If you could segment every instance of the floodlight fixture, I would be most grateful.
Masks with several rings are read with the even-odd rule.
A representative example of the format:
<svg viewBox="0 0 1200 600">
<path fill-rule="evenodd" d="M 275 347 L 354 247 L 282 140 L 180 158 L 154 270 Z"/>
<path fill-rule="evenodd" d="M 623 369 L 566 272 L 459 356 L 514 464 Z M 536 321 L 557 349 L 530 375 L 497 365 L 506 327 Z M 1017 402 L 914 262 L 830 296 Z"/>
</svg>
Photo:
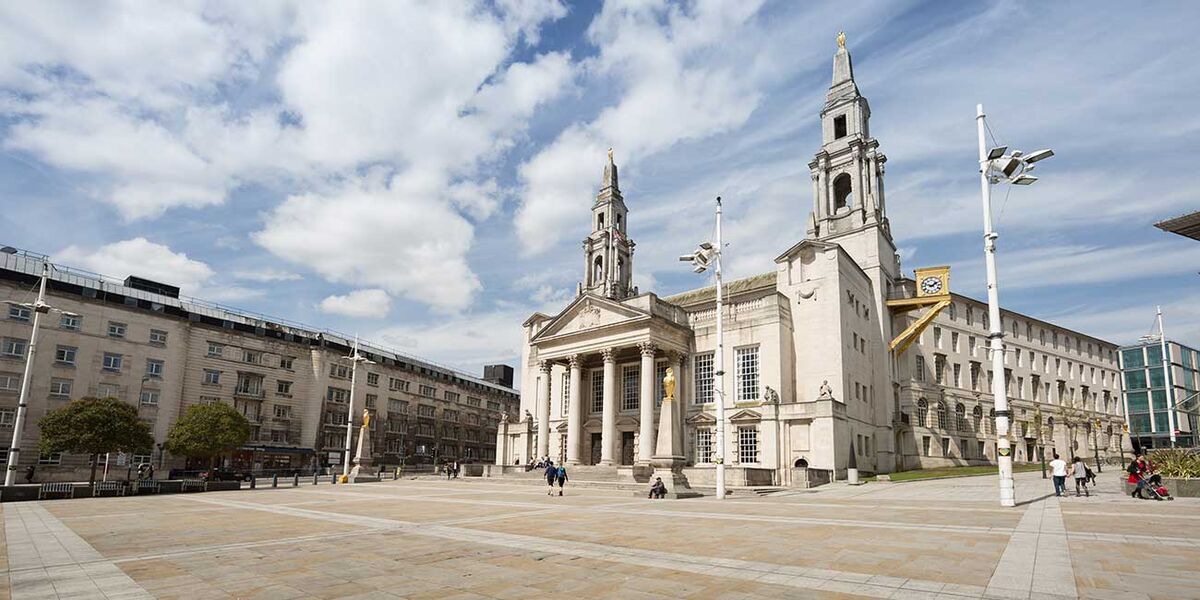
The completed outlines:
<svg viewBox="0 0 1200 600">
<path fill-rule="evenodd" d="M 1054 156 L 1054 151 L 1051 149 L 1041 149 L 1043 150 L 1038 150 L 1030 154 L 1024 158 L 1025 162 L 1031 164 L 1050 157 Z"/>
<path fill-rule="evenodd" d="M 1007 151 L 1007 146 L 999 146 L 991 149 L 987 156 L 987 160 L 995 160 L 1001 158 Z"/>
<path fill-rule="evenodd" d="M 1021 161 L 1014 157 L 1003 157 L 1001 161 L 998 164 L 998 168 L 1006 178 L 1012 177 L 1013 175 L 1021 165 Z"/>
<path fill-rule="evenodd" d="M 1035 176 L 1023 174 L 1012 180 L 1013 185 L 1030 185 L 1039 179 Z"/>
</svg>

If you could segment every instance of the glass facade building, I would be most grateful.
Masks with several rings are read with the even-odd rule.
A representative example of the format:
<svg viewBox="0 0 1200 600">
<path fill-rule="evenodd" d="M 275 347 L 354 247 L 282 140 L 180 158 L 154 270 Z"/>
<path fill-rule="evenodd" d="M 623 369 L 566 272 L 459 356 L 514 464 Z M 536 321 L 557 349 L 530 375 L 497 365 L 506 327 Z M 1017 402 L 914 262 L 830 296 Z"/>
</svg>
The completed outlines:
<svg viewBox="0 0 1200 600">
<path fill-rule="evenodd" d="M 1123 393 L 1130 435 L 1134 443 L 1144 448 L 1167 447 L 1171 445 L 1170 436 L 1173 429 L 1177 432 L 1175 446 L 1196 446 L 1197 425 L 1200 420 L 1200 398 L 1196 395 L 1200 385 L 1200 351 L 1168 340 L 1169 367 L 1165 367 L 1159 341 L 1120 348 L 1120 363 L 1123 381 Z M 1166 387 L 1169 370 L 1170 390 Z"/>
</svg>

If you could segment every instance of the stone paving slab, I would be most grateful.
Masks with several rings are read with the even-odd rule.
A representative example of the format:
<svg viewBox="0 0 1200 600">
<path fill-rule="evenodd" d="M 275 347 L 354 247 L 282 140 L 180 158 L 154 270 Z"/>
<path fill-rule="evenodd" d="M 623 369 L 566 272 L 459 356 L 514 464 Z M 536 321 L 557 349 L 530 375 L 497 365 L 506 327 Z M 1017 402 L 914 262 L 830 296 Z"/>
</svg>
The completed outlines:
<svg viewBox="0 0 1200 600">
<path fill-rule="evenodd" d="M 1200 598 L 1200 545 L 1191 533 L 1200 521 L 1200 502 L 1140 503 L 1120 494 L 1118 485 L 1103 482 L 1092 498 L 1047 500 L 1048 483 L 1035 474 L 1019 474 L 1017 509 L 996 506 L 994 477 L 852 487 L 836 484 L 809 491 L 723 500 L 649 501 L 630 497 L 626 491 L 568 487 L 566 497 L 546 497 L 540 487 L 494 481 L 402 481 L 346 486 L 326 485 L 175 496 L 75 500 L 4 505 L 5 524 L 26 522 L 12 511 L 37 508 L 38 524 L 54 535 L 4 539 L 5 590 L 49 598 L 77 595 L 131 583 L 147 598 L 539 598 L 865 598 Z M 1120 528 L 1113 522 L 1152 523 L 1149 527 Z"/>
</svg>

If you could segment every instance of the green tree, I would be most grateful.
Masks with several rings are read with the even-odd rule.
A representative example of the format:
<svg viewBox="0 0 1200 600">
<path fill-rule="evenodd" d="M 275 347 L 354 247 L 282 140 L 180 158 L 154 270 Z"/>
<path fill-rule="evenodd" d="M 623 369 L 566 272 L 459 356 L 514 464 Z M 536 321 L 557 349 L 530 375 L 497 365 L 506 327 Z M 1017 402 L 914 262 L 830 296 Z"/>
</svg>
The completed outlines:
<svg viewBox="0 0 1200 600">
<path fill-rule="evenodd" d="M 150 427 L 138 418 L 137 409 L 132 405 L 112 397 L 102 398 L 86 397 L 74 401 L 45 415 L 39 422 L 40 435 L 39 448 L 45 454 L 61 452 L 91 455 L 92 461 L 89 483 L 94 483 L 99 455 L 111 452 L 149 453 L 154 442 Z"/>
<path fill-rule="evenodd" d="M 194 458 L 205 459 L 211 467 L 213 458 L 243 445 L 248 441 L 251 433 L 251 425 L 247 418 L 231 406 L 224 403 L 192 405 L 169 429 L 165 443 L 165 449 L 173 454 Z"/>
</svg>

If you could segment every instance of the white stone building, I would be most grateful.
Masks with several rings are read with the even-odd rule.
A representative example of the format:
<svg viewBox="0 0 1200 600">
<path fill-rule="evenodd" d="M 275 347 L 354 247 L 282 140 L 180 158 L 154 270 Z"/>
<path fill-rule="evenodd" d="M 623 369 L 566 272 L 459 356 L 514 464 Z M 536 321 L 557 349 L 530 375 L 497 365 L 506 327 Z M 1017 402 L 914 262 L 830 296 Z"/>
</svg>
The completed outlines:
<svg viewBox="0 0 1200 600">
<path fill-rule="evenodd" d="M 883 156 L 869 130 L 870 107 L 855 85 L 849 53 L 841 46 L 834 57 L 833 82 L 821 113 L 822 143 L 810 164 L 814 195 L 805 238 L 783 252 L 759 275 L 727 283 L 725 326 L 726 459 L 732 484 L 799 484 L 808 467 L 842 476 L 848 466 L 880 473 L 922 466 L 992 462 L 996 457 L 990 389 L 968 374 L 985 372 L 985 304 L 956 294 L 914 345 L 894 357 L 888 343 L 917 317 L 916 313 L 890 313 L 887 300 L 914 296 L 913 281 L 903 276 L 886 212 Z M 557 315 L 533 314 L 525 323 L 521 363 L 522 421 L 500 424 L 496 462 L 510 465 L 540 456 L 618 470 L 650 462 L 663 376 L 667 365 L 675 366 L 689 477 L 695 484 L 712 481 L 714 432 L 713 373 L 715 341 L 714 287 L 663 297 L 632 286 L 633 244 L 628 235 L 629 216 L 611 153 L 591 215 L 592 232 L 584 242 L 585 270 L 577 297 Z M 1083 411 L 1069 410 L 1071 434 L 1060 426 L 1046 446 L 1067 449 L 1072 434 L 1086 451 L 1082 423 L 1102 419 L 1104 428 L 1122 423 L 1114 344 L 1005 310 L 1003 317 L 1010 347 L 1014 442 L 1019 460 L 1033 460 L 1027 440 L 1038 402 L 1047 423 L 1073 398 Z M 1117 447 L 1104 438 L 1102 448 Z M 820 393 L 825 381 L 831 393 Z"/>
</svg>

